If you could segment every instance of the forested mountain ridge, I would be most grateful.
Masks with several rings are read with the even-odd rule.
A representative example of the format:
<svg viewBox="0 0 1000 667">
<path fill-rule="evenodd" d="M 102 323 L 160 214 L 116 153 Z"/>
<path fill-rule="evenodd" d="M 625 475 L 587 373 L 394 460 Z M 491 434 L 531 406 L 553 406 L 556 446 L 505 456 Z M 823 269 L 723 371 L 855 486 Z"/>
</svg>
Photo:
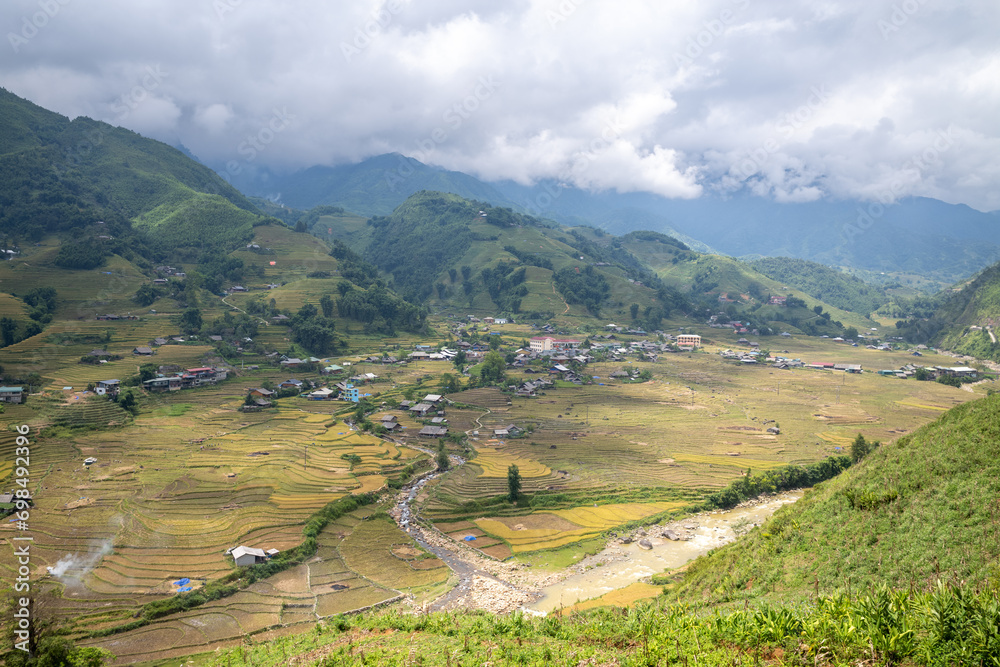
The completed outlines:
<svg viewBox="0 0 1000 667">
<path fill-rule="evenodd" d="M 179 247 L 200 248 L 222 244 L 229 249 L 250 238 L 252 225 L 265 219 L 249 200 L 210 170 L 171 147 L 124 129 L 82 117 L 71 120 L 22 99 L 5 90 L 0 90 L 0 113 L 5 121 L 0 136 L 0 223 L 8 243 L 37 242 L 52 233 L 71 241 L 60 253 L 56 262 L 65 267 L 94 268 L 110 255 L 165 257 Z"/>
</svg>

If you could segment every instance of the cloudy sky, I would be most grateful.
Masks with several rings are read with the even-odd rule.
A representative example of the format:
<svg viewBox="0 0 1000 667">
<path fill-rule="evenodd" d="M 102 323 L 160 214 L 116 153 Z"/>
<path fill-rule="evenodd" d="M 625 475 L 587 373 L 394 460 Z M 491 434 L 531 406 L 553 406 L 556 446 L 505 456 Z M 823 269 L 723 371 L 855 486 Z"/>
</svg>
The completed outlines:
<svg viewBox="0 0 1000 667">
<path fill-rule="evenodd" d="M 392 150 L 489 180 L 554 178 L 586 188 L 643 191 L 688 198 L 743 189 L 780 201 L 810 201 L 821 197 L 880 199 L 922 194 L 984 210 L 1000 209 L 1000 6 L 995 0 L 688 0 L 499 0 L 489 3 L 452 0 L 355 0 L 327 4 L 295 0 L 4 0 L 0 7 L 0 86 L 71 118 L 83 114 L 187 147 L 213 165 L 263 166 L 278 171 L 355 161 Z"/>
</svg>

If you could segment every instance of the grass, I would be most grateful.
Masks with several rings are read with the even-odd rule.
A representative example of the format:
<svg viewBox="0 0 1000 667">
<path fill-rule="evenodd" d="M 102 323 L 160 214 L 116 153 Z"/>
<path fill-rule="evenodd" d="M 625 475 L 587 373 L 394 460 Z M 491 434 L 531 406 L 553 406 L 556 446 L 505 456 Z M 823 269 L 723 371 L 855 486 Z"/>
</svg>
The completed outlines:
<svg viewBox="0 0 1000 667">
<path fill-rule="evenodd" d="M 308 662 L 321 665 L 355 665 L 550 664 L 554 665 L 611 664 L 625 665 L 692 664 L 717 667 L 739 664 L 918 664 L 939 667 L 957 664 L 993 665 L 1000 646 L 1000 598 L 995 591 L 977 592 L 943 586 L 921 593 L 897 592 L 882 588 L 857 596 L 826 596 L 799 607 L 752 606 L 736 611 L 696 614 L 689 608 L 629 599 L 649 592 L 641 584 L 617 593 L 630 608 L 601 607 L 542 618 L 465 613 L 405 614 L 393 610 L 339 618 L 301 634 L 261 636 L 240 646 L 193 657 L 192 664 L 201 667 L 265 667 Z"/>
<path fill-rule="evenodd" d="M 881 584 L 922 589 L 938 580 L 972 586 L 994 584 L 999 578 L 1000 532 L 997 527 L 995 499 L 1000 491 L 1000 467 L 997 462 L 1000 427 L 1000 396 L 992 396 L 956 408 L 914 433 L 877 449 L 849 471 L 816 487 L 794 506 L 781 509 L 770 521 L 746 539 L 692 563 L 675 594 L 679 599 L 742 600 L 766 595 L 779 599 L 800 597 L 809 588 L 830 594 L 871 589 Z"/>
</svg>

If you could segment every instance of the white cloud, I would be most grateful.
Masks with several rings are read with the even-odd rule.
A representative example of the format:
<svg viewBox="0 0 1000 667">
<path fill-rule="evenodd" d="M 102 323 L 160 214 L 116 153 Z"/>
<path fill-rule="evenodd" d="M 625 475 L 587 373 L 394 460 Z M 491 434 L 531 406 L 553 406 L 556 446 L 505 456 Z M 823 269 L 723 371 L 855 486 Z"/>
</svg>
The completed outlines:
<svg viewBox="0 0 1000 667">
<path fill-rule="evenodd" d="M 1000 5 L 990 0 L 943 3 L 886 4 L 851 0 L 716 0 L 708 3 L 574 0 L 506 0 L 475 8 L 457 0 L 371 0 L 321 5 L 301 0 L 278 3 L 189 0 L 108 0 L 99 4 L 68 2 L 24 43 L 0 45 L 0 85 L 58 112 L 94 116 L 172 142 L 180 139 L 201 158 L 219 163 L 240 158 L 239 145 L 262 128 L 276 108 L 288 110 L 296 119 L 257 155 L 253 164 L 284 170 L 356 160 L 394 150 L 487 178 L 560 179 L 593 189 L 646 190 L 675 198 L 744 188 L 785 202 L 825 197 L 876 197 L 887 188 L 988 209 L 1000 208 L 1000 42 Z M 0 6 L 0 26 L 16 36 L 39 6 L 36 0 L 9 0 Z M 916 168 L 909 162 L 941 131 L 950 129 L 955 142 L 933 162 Z M 144 83 L 152 66 L 169 74 L 152 89 Z M 482 79 L 500 82 L 489 95 L 482 95 Z M 596 147 L 610 122 L 617 130 Z"/>
</svg>

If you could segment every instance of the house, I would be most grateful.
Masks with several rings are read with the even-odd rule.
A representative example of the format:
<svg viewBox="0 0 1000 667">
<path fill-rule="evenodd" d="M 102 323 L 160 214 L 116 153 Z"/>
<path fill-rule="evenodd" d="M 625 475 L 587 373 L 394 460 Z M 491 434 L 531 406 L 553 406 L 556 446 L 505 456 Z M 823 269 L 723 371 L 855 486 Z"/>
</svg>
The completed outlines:
<svg viewBox="0 0 1000 667">
<path fill-rule="evenodd" d="M 338 385 L 341 389 L 339 396 L 340 400 L 342 400 L 357 403 L 360 401 L 359 389 L 351 383 L 346 383 L 342 385 Z"/>
<path fill-rule="evenodd" d="M 380 423 L 382 427 L 389 431 L 394 431 L 402 428 L 400 424 L 398 423 L 397 418 L 393 415 L 386 414 L 381 417 Z"/>
<path fill-rule="evenodd" d="M 133 349 L 132 353 L 136 355 L 145 356 L 149 356 L 153 355 L 153 351 L 151 347 L 145 346 L 138 346 Z"/>
<path fill-rule="evenodd" d="M 300 380 L 294 379 L 289 379 L 279 384 L 279 388 L 286 388 L 302 389 L 304 382 Z"/>
<path fill-rule="evenodd" d="M 229 291 L 232 293 L 239 293 L 246 292 L 248 291 L 246 287 L 238 285 L 235 285 L 231 287 Z"/>
<path fill-rule="evenodd" d="M 345 372 L 345 370 L 343 367 L 333 364 L 335 365 L 326 366 L 321 372 L 328 375 L 339 375 Z"/>
<path fill-rule="evenodd" d="M 89 356 L 99 358 L 106 358 L 112 356 L 108 352 L 102 349 L 95 349 L 90 352 L 86 355 Z"/>
<path fill-rule="evenodd" d="M 154 285 L 158 285 L 157 286 L 163 285 L 167 285 L 168 284 L 168 280 L 164 278 L 157 278 L 152 281 L 153 286 Z"/>
<path fill-rule="evenodd" d="M 410 412 L 418 416 L 423 417 L 434 407 L 430 404 L 421 402 L 409 408 Z"/>
<path fill-rule="evenodd" d="M 448 423 L 447 419 L 443 417 L 434 417 L 430 420 L 432 425 L 442 425 Z"/>
<path fill-rule="evenodd" d="M 311 400 L 325 400 L 330 398 L 335 393 L 333 389 L 327 388 L 322 388 L 314 391 L 309 394 L 308 397 Z"/>
<path fill-rule="evenodd" d="M 680 347 L 686 347 L 697 348 L 701 346 L 701 335 L 685 334 L 679 334 L 676 338 L 676 344 Z"/>
<path fill-rule="evenodd" d="M 157 346 L 162 346 L 167 344 L 168 343 L 167 339 L 160 337 L 153 339 L 153 344 Z"/>
<path fill-rule="evenodd" d="M 418 435 L 426 437 L 442 437 L 447 435 L 448 431 L 447 427 L 430 425 L 424 427 L 419 431 Z"/>
<path fill-rule="evenodd" d="M 98 381 L 95 386 L 95 393 L 98 395 L 105 395 L 116 396 L 120 390 L 120 380 L 116 379 Z"/>
<path fill-rule="evenodd" d="M 23 402 L 24 398 L 23 387 L 9 387 L 5 386 L 0 388 L 0 402 L 19 404 Z"/>
<path fill-rule="evenodd" d="M 305 363 L 305 361 L 301 359 L 297 358 L 290 358 L 281 361 L 279 365 L 287 367 L 295 367 Z"/>
<path fill-rule="evenodd" d="M 221 342 L 223 341 L 223 337 L 219 335 L 211 335 L 210 334 L 209 339 L 214 342 Z"/>
<path fill-rule="evenodd" d="M 276 392 L 263 388 L 255 388 L 250 390 L 250 395 L 257 398 L 266 399 L 274 395 Z"/>
<path fill-rule="evenodd" d="M 251 566 L 260 563 L 266 562 L 268 558 L 267 554 L 261 549 L 242 546 L 238 546 L 230 552 L 233 557 L 237 567 Z"/>
<path fill-rule="evenodd" d="M 283 314 L 279 314 L 270 318 L 276 322 L 281 323 L 290 321 L 289 317 Z"/>
<path fill-rule="evenodd" d="M 442 395 L 428 394 L 421 402 L 426 403 L 436 404 L 442 400 Z"/>
<path fill-rule="evenodd" d="M 768 303 L 772 305 L 786 306 L 787 297 L 783 296 L 771 296 Z"/>
</svg>

